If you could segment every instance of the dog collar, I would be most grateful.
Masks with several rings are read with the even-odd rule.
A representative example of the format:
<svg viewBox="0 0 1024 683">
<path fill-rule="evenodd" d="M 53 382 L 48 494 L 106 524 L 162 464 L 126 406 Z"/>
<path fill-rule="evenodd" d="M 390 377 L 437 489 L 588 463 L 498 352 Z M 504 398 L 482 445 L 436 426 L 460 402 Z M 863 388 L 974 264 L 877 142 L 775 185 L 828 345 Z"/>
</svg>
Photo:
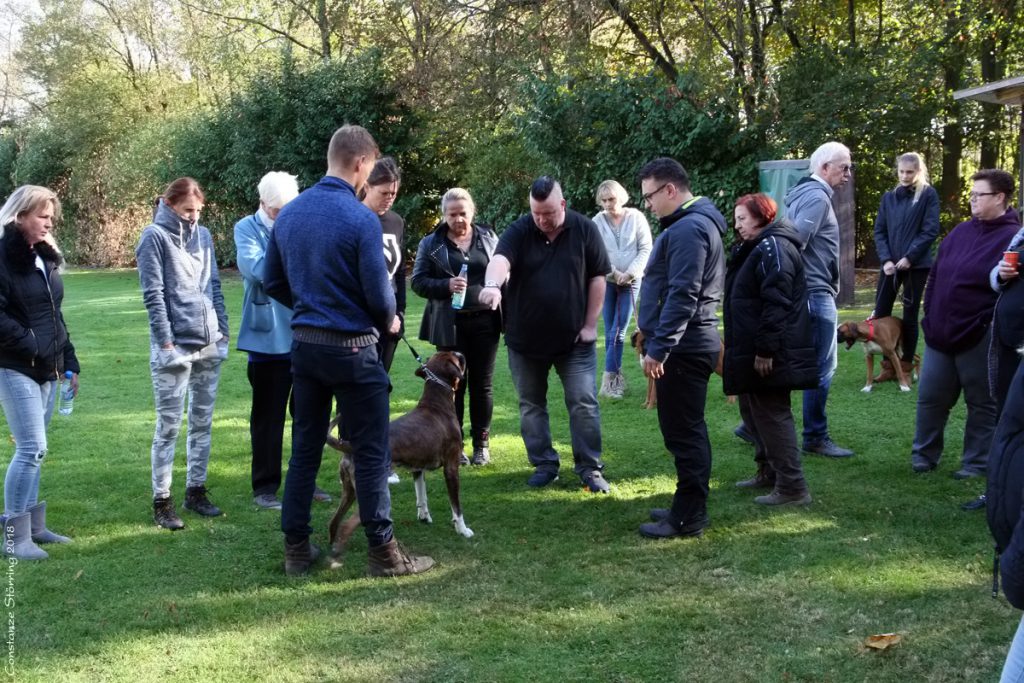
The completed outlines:
<svg viewBox="0 0 1024 683">
<path fill-rule="evenodd" d="M 454 393 L 455 392 L 455 388 L 447 383 L 430 370 L 424 364 L 423 369 L 424 373 L 428 381 L 434 382 L 444 387 L 450 391 Z"/>
</svg>

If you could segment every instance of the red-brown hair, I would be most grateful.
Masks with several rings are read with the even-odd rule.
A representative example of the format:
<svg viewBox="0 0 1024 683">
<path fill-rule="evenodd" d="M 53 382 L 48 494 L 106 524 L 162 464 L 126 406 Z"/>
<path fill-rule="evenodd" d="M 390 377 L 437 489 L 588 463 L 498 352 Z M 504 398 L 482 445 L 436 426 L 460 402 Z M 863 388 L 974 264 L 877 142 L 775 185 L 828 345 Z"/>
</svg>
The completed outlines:
<svg viewBox="0 0 1024 683">
<path fill-rule="evenodd" d="M 774 221 L 777 214 L 777 204 L 772 198 L 765 194 L 761 193 L 745 195 L 736 200 L 735 207 L 743 206 L 753 217 L 760 219 L 762 225 L 766 225 Z"/>
<path fill-rule="evenodd" d="M 183 177 L 175 180 L 168 185 L 162 196 L 163 200 L 170 206 L 177 205 L 187 198 L 193 196 L 205 205 L 206 202 L 204 193 L 197 181 L 189 177 Z"/>
</svg>

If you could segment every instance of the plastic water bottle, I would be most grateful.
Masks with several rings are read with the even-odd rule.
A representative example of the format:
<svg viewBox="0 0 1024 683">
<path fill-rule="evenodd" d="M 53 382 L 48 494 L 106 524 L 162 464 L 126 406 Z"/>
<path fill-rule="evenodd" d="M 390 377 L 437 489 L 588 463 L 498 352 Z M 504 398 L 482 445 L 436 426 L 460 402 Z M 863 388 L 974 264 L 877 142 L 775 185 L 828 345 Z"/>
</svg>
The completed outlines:
<svg viewBox="0 0 1024 683">
<path fill-rule="evenodd" d="M 71 380 L 73 376 L 73 372 L 69 370 L 65 372 L 65 379 L 60 383 L 59 406 L 59 413 L 62 415 L 69 415 L 73 412 L 74 390 Z"/>
<path fill-rule="evenodd" d="M 452 296 L 452 309 L 459 310 L 463 308 L 465 296 L 465 289 L 460 291 L 454 292 Z M 466 278 L 468 271 L 468 266 L 464 263 L 461 267 L 459 274 L 459 278 Z"/>
</svg>

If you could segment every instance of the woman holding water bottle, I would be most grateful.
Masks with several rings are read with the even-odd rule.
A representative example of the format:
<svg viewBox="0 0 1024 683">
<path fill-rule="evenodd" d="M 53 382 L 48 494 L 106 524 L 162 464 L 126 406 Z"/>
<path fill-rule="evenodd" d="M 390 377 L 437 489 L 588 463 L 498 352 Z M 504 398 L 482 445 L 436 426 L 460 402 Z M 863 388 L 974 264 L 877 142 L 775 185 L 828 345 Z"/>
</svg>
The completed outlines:
<svg viewBox="0 0 1024 683">
<path fill-rule="evenodd" d="M 61 312 L 64 289 L 60 269 L 63 259 L 49 230 L 60 217 L 61 207 L 57 194 L 45 187 L 26 185 L 16 189 L 0 209 L 0 400 L 16 447 L 4 481 L 4 553 L 19 559 L 45 560 L 49 555 L 36 544 L 70 542 L 68 538 L 48 531 L 45 519 L 46 503 L 38 500 L 41 466 L 47 453 L 46 429 L 51 418 L 58 391 L 58 380 L 68 372 L 72 395 L 77 393 L 80 367 Z"/>
<path fill-rule="evenodd" d="M 493 405 L 493 374 L 501 327 L 501 314 L 480 303 L 478 297 L 483 287 L 486 269 L 497 245 L 497 236 L 489 227 L 474 223 L 475 205 L 469 192 L 461 188 L 451 188 L 441 199 L 442 220 L 433 232 L 420 242 L 412 276 L 412 290 L 427 300 L 419 338 L 434 344 L 440 350 L 456 350 L 465 356 L 468 376 L 458 387 L 455 403 L 460 427 L 463 423 L 466 386 L 470 396 L 470 416 L 473 451 L 472 459 L 463 453 L 462 464 L 486 465 L 490 461 L 489 436 Z"/>
</svg>

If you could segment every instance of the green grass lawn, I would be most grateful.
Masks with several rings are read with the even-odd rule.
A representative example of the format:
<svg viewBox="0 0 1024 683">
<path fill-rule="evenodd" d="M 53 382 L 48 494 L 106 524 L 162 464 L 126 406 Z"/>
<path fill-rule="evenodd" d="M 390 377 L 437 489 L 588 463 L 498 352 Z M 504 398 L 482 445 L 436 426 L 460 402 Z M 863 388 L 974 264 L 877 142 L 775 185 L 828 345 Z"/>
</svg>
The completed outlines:
<svg viewBox="0 0 1024 683">
<path fill-rule="evenodd" d="M 651 507 L 667 505 L 674 486 L 674 468 L 662 445 L 655 412 L 641 409 L 644 381 L 632 356 L 626 366 L 630 389 L 624 401 L 601 401 L 609 496 L 585 494 L 572 474 L 567 422 L 557 380 L 551 390 L 553 429 L 564 463 L 561 480 L 540 492 L 524 486 L 530 470 L 518 431 L 518 414 L 503 347 L 498 359 L 491 467 L 463 469 L 463 505 L 472 540 L 454 534 L 441 474 L 428 474 L 434 525 L 417 523 L 411 476 L 392 489 L 396 536 L 411 549 L 434 556 L 439 566 L 425 575 L 397 580 L 366 579 L 366 537 L 355 533 L 346 565 L 335 572 L 320 566 L 308 579 L 286 579 L 278 513 L 254 508 L 249 484 L 248 387 L 244 355 L 234 350 L 222 373 L 208 485 L 224 516 L 209 521 L 183 511 L 187 529 L 174 534 L 154 527 L 151 515 L 149 447 L 155 421 L 148 367 L 148 329 L 135 271 L 69 273 L 64 313 L 84 370 L 73 416 L 54 415 L 41 489 L 53 530 L 74 536 L 73 545 L 52 547 L 49 561 L 9 566 L 5 582 L 10 654 L 5 670 L 18 681 L 983 681 L 996 679 L 1020 614 L 990 594 L 992 548 L 983 513 L 963 513 L 957 505 L 980 492 L 982 483 L 953 481 L 962 441 L 963 409 L 957 408 L 946 435 L 950 450 L 937 472 L 914 476 L 909 465 L 916 393 L 901 394 L 893 382 L 862 395 L 863 361 L 859 348 L 841 354 L 828 411 L 833 437 L 858 455 L 843 462 L 809 457 L 804 465 L 815 503 L 807 509 L 765 510 L 732 483 L 753 473 L 752 449 L 731 434 L 739 418 L 714 376 L 707 406 L 714 457 L 709 513 L 713 524 L 701 540 L 644 541 L 635 531 Z M 393 415 L 410 410 L 421 392 L 412 356 L 402 347 L 393 368 Z M 867 635 L 899 632 L 903 644 L 883 653 L 861 647 Z M 242 287 L 237 275 L 224 275 L 233 331 L 237 325 Z M 332 504 L 314 504 L 315 541 L 324 546 Z M 336 493 L 336 455 L 328 450 L 318 483 Z M 172 489 L 180 502 L 184 486 L 184 429 Z M 409 330 L 418 331 L 422 301 L 410 294 Z M 0 434 L 4 461 L 10 458 L 11 442 Z M 839 316 L 864 318 L 865 306 Z"/>
</svg>

